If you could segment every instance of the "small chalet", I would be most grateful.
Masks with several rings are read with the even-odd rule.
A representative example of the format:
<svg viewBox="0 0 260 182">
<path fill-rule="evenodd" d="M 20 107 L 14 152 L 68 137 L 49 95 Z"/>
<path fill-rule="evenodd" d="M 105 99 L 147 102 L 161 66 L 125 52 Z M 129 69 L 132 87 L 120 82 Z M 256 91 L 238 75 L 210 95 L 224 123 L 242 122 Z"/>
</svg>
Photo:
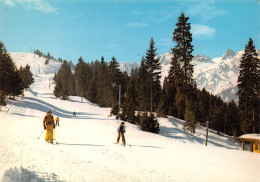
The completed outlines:
<svg viewBox="0 0 260 182">
<path fill-rule="evenodd" d="M 234 139 L 237 141 L 243 142 L 242 143 L 242 149 L 245 150 L 245 145 L 248 144 L 250 145 L 250 151 L 253 152 L 260 153 L 260 134 L 247 134 L 243 135 L 237 138 Z"/>
</svg>

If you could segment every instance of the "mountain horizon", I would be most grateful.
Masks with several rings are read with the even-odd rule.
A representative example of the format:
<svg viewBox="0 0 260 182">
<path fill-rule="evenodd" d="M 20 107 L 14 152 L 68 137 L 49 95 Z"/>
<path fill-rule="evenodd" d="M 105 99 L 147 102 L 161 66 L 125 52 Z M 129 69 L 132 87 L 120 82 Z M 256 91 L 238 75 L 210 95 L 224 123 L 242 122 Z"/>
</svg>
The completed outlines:
<svg viewBox="0 0 260 182">
<path fill-rule="evenodd" d="M 238 98 L 236 94 L 238 89 L 237 88 L 237 79 L 239 72 L 239 67 L 240 60 L 245 50 L 234 52 L 230 47 L 221 57 L 213 58 L 208 57 L 210 56 L 196 54 L 194 55 L 192 63 L 194 66 L 194 70 L 193 77 L 196 81 L 198 89 L 202 89 L 205 88 L 209 92 L 213 94 L 221 97 L 224 101 L 229 102 L 233 100 L 238 103 Z M 168 76 L 168 72 L 170 69 L 170 65 L 172 56 L 171 52 L 168 51 L 163 54 L 156 56 L 159 58 L 161 65 L 161 85 L 165 77 Z M 140 64 L 134 61 L 130 63 L 122 61 L 119 62 L 119 67 L 122 72 L 126 72 L 130 75 L 132 69 L 138 68 Z M 15 63 L 18 60 L 24 60 L 21 64 L 25 66 L 27 56 L 29 57 L 36 56 L 32 53 L 22 53 L 10 52 L 11 57 L 12 57 Z M 55 69 L 59 69 L 58 65 L 62 65 L 56 61 L 55 65 Z M 256 49 L 259 57 L 260 53 L 259 49 Z"/>
</svg>

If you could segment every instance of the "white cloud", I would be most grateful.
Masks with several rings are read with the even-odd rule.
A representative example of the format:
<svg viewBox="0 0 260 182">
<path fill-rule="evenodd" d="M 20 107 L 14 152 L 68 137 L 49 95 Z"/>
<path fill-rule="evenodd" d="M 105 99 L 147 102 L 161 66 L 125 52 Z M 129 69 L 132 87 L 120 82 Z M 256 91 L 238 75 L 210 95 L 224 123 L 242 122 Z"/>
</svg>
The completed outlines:
<svg viewBox="0 0 260 182">
<path fill-rule="evenodd" d="M 216 29 L 205 25 L 199 24 L 191 24 L 191 32 L 194 38 L 209 38 L 215 35 L 216 31 Z"/>
<path fill-rule="evenodd" d="M 12 6 L 19 5 L 25 7 L 26 9 L 42 11 L 43 12 L 54 12 L 56 9 L 48 2 L 46 1 L 48 0 L 3 0 L 4 4 L 9 5 L 7 6 Z"/>
<path fill-rule="evenodd" d="M 203 22 L 207 22 L 212 19 L 220 15 L 224 15 L 228 14 L 228 11 L 224 10 L 225 9 L 220 9 L 213 5 L 208 3 L 203 2 L 198 4 L 191 6 L 187 9 L 187 15 L 191 17 L 198 16 L 201 20 Z"/>
<path fill-rule="evenodd" d="M 15 6 L 15 3 L 11 0 L 5 0 L 3 1 L 4 3 L 5 4 L 9 6 Z"/>
<path fill-rule="evenodd" d="M 136 28 L 148 26 L 148 24 L 135 22 L 131 22 L 133 23 L 128 23 L 126 26 L 129 28 Z"/>
</svg>

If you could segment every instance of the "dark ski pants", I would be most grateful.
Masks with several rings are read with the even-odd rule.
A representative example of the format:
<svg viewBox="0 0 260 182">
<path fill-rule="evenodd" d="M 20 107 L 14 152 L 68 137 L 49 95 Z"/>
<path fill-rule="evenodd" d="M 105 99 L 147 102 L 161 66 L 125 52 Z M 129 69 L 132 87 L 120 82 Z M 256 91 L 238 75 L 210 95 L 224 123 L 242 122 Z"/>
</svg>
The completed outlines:
<svg viewBox="0 0 260 182">
<path fill-rule="evenodd" d="M 126 143 L 124 133 L 125 132 L 122 132 L 118 131 L 117 143 L 119 143 L 120 138 L 122 135 L 122 141 L 125 146 Z"/>
</svg>

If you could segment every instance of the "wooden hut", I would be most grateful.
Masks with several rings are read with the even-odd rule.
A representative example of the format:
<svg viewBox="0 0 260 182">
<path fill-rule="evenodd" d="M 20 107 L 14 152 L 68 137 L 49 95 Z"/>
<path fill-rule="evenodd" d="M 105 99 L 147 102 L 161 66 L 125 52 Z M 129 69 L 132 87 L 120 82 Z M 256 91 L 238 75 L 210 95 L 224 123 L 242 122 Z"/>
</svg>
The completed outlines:
<svg viewBox="0 0 260 182">
<path fill-rule="evenodd" d="M 242 148 L 244 151 L 245 147 L 245 144 L 248 143 L 250 144 L 250 151 L 253 152 L 260 153 L 260 134 L 246 134 L 244 135 L 243 135 L 237 138 L 234 139 L 237 141 L 243 142 L 242 143 Z"/>
</svg>

